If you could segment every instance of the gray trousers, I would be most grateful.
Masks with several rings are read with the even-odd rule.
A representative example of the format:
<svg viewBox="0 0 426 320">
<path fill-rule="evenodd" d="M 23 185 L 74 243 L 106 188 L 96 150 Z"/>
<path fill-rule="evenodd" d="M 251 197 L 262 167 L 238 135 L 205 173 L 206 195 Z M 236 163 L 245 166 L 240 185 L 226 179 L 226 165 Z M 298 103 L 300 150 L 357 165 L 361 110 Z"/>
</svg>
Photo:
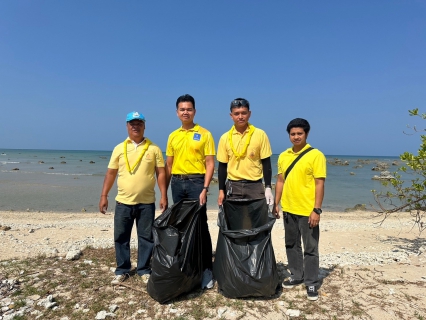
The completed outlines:
<svg viewBox="0 0 426 320">
<path fill-rule="evenodd" d="M 285 212 L 287 213 L 283 213 L 284 217 L 285 240 L 286 252 L 288 260 L 288 267 L 292 273 L 292 277 L 296 280 L 300 280 L 304 279 L 305 286 L 319 286 L 319 281 L 318 277 L 319 271 L 319 252 L 318 248 L 319 240 L 319 226 L 312 228 L 309 227 L 308 221 L 309 217 L 307 216 L 302 216 Z M 303 253 L 302 250 L 302 241 L 303 243 Z"/>
</svg>

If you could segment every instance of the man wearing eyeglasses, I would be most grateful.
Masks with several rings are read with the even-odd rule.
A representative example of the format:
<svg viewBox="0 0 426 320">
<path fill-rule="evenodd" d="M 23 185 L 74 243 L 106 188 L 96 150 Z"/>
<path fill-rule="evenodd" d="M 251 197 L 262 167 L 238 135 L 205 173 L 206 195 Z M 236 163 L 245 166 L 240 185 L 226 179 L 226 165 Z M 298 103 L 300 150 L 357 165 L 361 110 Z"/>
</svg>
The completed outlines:
<svg viewBox="0 0 426 320">
<path fill-rule="evenodd" d="M 171 190 L 174 203 L 190 198 L 199 200 L 200 205 L 205 205 L 207 201 L 207 195 L 214 170 L 214 160 L 215 150 L 214 139 L 209 131 L 194 122 L 194 118 L 196 113 L 194 98 L 188 93 L 179 97 L 176 102 L 176 112 L 178 117 L 181 122 L 181 127 L 171 133 L 168 139 L 166 152 L 167 160 L 167 178 L 168 184 L 171 180 Z M 207 214 L 201 214 L 202 233 L 203 257 L 203 265 L 205 268 L 202 281 L 202 288 L 207 288 L 209 289 L 213 287 L 212 263 L 212 244 L 207 222 Z"/>
<path fill-rule="evenodd" d="M 221 206 L 225 198 L 230 199 L 256 199 L 265 198 L 271 211 L 273 207 L 274 201 L 271 189 L 272 170 L 270 158 L 272 152 L 269 140 L 265 132 L 249 123 L 251 114 L 249 101 L 240 97 L 232 101 L 230 107 L 230 116 L 234 123 L 230 130 L 221 136 L 218 147 L 217 158 L 219 165 L 218 171 L 219 189 L 218 205 Z M 262 178 L 264 179 L 265 188 L 262 183 Z"/>
<path fill-rule="evenodd" d="M 116 201 L 114 220 L 114 240 L 117 266 L 115 272 L 115 277 L 110 284 L 117 285 L 129 278 L 129 273 L 131 269 L 130 249 L 131 232 L 135 221 L 138 240 L 138 255 L 136 272 L 142 279 L 142 283 L 147 284 L 151 272 L 150 261 L 153 248 L 152 226 L 154 221 L 155 211 L 155 175 L 161 193 L 160 208 L 163 212 L 168 207 L 166 176 L 164 161 L 160 148 L 144 136 L 145 126 L 145 118 L 140 112 L 132 112 L 127 115 L 126 122 L 128 138 L 114 148 L 105 177 L 99 204 L 99 209 L 101 213 L 105 214 L 108 208 L 108 194 L 118 174 L 117 184 L 118 193 L 115 199 Z"/>
</svg>

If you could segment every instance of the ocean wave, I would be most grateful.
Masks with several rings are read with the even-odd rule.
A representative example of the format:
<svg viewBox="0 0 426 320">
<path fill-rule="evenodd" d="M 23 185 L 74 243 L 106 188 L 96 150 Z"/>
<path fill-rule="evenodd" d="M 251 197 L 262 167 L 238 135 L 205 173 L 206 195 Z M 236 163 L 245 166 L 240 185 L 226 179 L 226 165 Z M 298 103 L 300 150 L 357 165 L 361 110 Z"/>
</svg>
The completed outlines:
<svg viewBox="0 0 426 320">
<path fill-rule="evenodd" d="M 44 174 L 52 175 L 56 175 L 73 176 L 93 176 L 93 174 L 74 173 L 66 173 L 50 172 L 41 172 Z"/>
<path fill-rule="evenodd" d="M 17 170 L 0 170 L 0 172 L 5 173 L 11 173 L 30 174 L 44 174 L 51 175 L 70 176 L 94 176 L 94 174 L 75 173 L 69 173 L 51 172 L 36 172 Z"/>
<path fill-rule="evenodd" d="M 0 161 L 1 164 L 18 164 L 21 162 L 11 161 Z"/>
</svg>

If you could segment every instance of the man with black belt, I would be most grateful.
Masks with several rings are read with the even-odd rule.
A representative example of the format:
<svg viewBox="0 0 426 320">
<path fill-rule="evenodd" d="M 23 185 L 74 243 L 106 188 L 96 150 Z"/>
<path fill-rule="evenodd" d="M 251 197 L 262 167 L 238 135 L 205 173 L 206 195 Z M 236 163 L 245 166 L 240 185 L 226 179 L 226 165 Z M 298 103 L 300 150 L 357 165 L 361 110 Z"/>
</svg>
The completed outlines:
<svg viewBox="0 0 426 320">
<path fill-rule="evenodd" d="M 217 155 L 217 159 L 219 163 L 218 175 L 219 181 L 219 190 L 218 205 L 221 206 L 225 198 L 230 199 L 256 199 L 265 198 L 272 211 L 274 200 L 271 189 L 272 170 L 270 158 L 272 152 L 268 137 L 264 131 L 253 126 L 249 121 L 251 114 L 249 102 L 245 99 L 241 98 L 237 98 L 231 102 L 230 109 L 230 115 L 234 125 L 231 130 L 222 135 L 219 142 Z M 262 178 L 264 179 L 265 188 L 262 183 Z"/>
<path fill-rule="evenodd" d="M 214 163 L 215 147 L 213 138 L 210 132 L 204 128 L 194 123 L 194 119 L 196 112 L 194 99 L 191 95 L 187 94 L 179 97 L 176 102 L 176 110 L 178 118 L 181 120 L 182 126 L 170 134 L 168 139 L 166 153 L 167 158 L 166 162 L 168 183 L 171 181 L 171 187 L 173 202 L 176 203 L 185 198 L 199 199 L 200 206 L 206 204 L 208 190 L 214 171 Z M 211 254 L 205 254 L 203 264 L 206 268 L 203 275 L 202 288 L 213 288 L 212 265 L 211 252 L 212 248 L 211 239 L 207 223 L 207 215 L 201 217 L 202 221 L 203 235 L 203 248 Z"/>
</svg>

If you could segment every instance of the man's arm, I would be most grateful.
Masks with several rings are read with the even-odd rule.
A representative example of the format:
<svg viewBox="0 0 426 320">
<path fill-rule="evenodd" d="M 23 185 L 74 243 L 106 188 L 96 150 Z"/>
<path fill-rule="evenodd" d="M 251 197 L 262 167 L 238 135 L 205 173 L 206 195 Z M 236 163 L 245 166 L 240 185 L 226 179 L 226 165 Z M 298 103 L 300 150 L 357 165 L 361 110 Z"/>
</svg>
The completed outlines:
<svg viewBox="0 0 426 320">
<path fill-rule="evenodd" d="M 275 189 L 275 208 L 274 213 L 276 218 L 278 219 L 280 218 L 279 211 L 279 205 L 281 200 L 284 183 L 284 181 L 283 174 L 279 174 L 277 177 L 277 179 Z"/>
<path fill-rule="evenodd" d="M 271 163 L 270 156 L 266 158 L 261 160 L 265 185 L 265 196 L 267 203 L 269 206 L 270 211 L 273 211 L 274 200 L 271 187 L 272 173 Z"/>
<path fill-rule="evenodd" d="M 168 187 L 170 183 L 171 179 L 172 172 L 172 168 L 174 160 L 174 157 L 172 156 L 167 156 L 166 163 L 166 168 L 165 166 L 166 172 L 166 186 Z"/>
<path fill-rule="evenodd" d="M 104 214 L 107 212 L 108 206 L 108 194 L 113 185 L 117 175 L 118 171 L 118 169 L 112 169 L 108 168 L 105 176 L 99 203 L 99 211 Z"/>
<path fill-rule="evenodd" d="M 226 181 L 227 175 L 227 163 L 225 163 L 219 162 L 218 173 L 219 194 L 218 199 L 218 205 L 220 206 L 222 205 L 225 198 Z"/>
<path fill-rule="evenodd" d="M 214 157 L 213 155 L 209 155 L 205 157 L 206 169 L 206 171 L 204 179 L 204 187 L 209 187 L 214 171 Z M 200 202 L 200 206 L 206 203 L 207 199 L 207 190 L 203 189 L 199 197 Z"/>
<path fill-rule="evenodd" d="M 314 208 L 321 208 L 323 199 L 324 197 L 324 190 L 325 178 L 315 178 L 315 203 Z M 312 211 L 309 217 L 308 222 L 310 227 L 312 228 L 318 226 L 318 225 L 320 221 L 320 215 Z"/>
<path fill-rule="evenodd" d="M 155 170 L 156 170 L 156 174 L 158 186 L 160 190 L 161 196 L 160 203 L 159 201 L 160 206 L 160 210 L 163 212 L 167 209 L 168 205 L 167 190 L 167 182 L 166 171 L 165 167 L 156 167 Z"/>
<path fill-rule="evenodd" d="M 271 186 L 272 176 L 272 168 L 271 161 L 270 157 L 266 158 L 261 160 L 262 165 L 263 175 L 265 186 Z"/>
</svg>

